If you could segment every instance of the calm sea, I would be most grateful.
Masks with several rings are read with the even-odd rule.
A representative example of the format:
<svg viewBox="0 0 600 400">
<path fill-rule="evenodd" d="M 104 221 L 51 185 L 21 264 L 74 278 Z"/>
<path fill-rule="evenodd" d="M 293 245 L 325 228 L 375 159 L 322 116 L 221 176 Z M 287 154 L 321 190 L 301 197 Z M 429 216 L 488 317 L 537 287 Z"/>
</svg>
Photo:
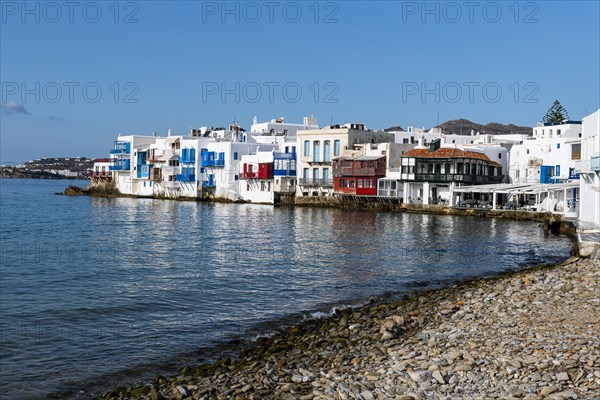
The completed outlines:
<svg viewBox="0 0 600 400">
<path fill-rule="evenodd" d="M 86 398 L 119 385 L 129 385 L 188 364 L 212 358 L 229 340 L 239 337 L 250 338 L 266 334 L 279 325 L 327 314 L 334 308 L 365 303 L 370 297 L 391 298 L 425 287 L 433 287 L 469 277 L 487 275 L 531 265 L 567 259 L 572 241 L 562 236 L 545 236 L 537 223 L 458 217 L 365 212 L 314 208 L 292 208 L 237 204 L 210 204 L 144 199 L 115 199 L 57 196 L 70 181 L 0 180 L 1 253 L 0 282 L 0 397 L 8 399 L 63 398 Z"/>
</svg>

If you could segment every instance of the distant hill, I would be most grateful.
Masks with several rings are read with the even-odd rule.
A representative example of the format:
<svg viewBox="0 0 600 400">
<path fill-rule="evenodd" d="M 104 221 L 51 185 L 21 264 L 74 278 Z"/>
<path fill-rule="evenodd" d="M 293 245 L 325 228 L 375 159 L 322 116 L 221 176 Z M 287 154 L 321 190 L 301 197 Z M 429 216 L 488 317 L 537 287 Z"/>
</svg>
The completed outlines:
<svg viewBox="0 0 600 400">
<path fill-rule="evenodd" d="M 506 125 L 492 122 L 485 125 L 478 124 L 465 119 L 459 119 L 457 120 L 451 120 L 437 126 L 437 128 L 441 128 L 443 133 L 448 134 L 461 134 L 466 135 L 470 134 L 472 129 L 475 133 L 479 131 L 482 134 L 490 134 L 494 135 L 507 134 L 519 134 L 532 135 L 532 127 L 517 126 L 513 124 Z"/>
<path fill-rule="evenodd" d="M 395 131 L 398 132 L 404 132 L 404 129 L 400 126 L 394 126 L 384 129 L 385 132 Z"/>
</svg>

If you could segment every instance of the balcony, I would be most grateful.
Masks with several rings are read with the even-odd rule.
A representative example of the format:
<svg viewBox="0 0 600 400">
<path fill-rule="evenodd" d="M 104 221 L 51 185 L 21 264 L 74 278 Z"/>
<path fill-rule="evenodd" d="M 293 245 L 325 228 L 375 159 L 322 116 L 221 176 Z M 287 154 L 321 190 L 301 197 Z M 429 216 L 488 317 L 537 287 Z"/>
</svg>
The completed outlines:
<svg viewBox="0 0 600 400">
<path fill-rule="evenodd" d="M 195 149 L 185 149 L 185 148 L 181 150 L 181 155 L 179 158 L 180 165 L 182 163 L 191 163 L 191 164 L 195 163 L 196 159 L 195 154 Z"/>
<path fill-rule="evenodd" d="M 359 168 L 347 167 L 344 167 L 334 170 L 334 176 L 385 176 L 386 172 L 386 167 L 380 168 L 373 167 L 369 168 Z"/>
<path fill-rule="evenodd" d="M 503 175 L 494 176 L 486 175 L 464 174 L 447 174 L 425 173 L 418 173 L 414 175 L 414 181 L 429 182 L 458 182 L 465 183 L 484 184 L 501 183 L 504 177 Z"/>
<path fill-rule="evenodd" d="M 216 152 L 210 152 L 206 151 L 202 153 L 202 167 L 225 167 L 224 153 L 222 152 L 217 154 Z"/>
<path fill-rule="evenodd" d="M 128 171 L 131 169 L 130 166 L 130 160 L 128 159 L 120 160 L 122 159 L 114 159 L 114 164 L 109 166 L 109 170 L 112 171 Z"/>
<path fill-rule="evenodd" d="M 110 152 L 110 154 L 122 155 L 126 154 L 130 154 L 130 144 L 129 142 L 125 142 L 115 141 L 114 144 L 113 148 Z"/>
<path fill-rule="evenodd" d="M 196 175 L 192 174 L 177 174 L 176 176 L 176 180 L 179 182 L 195 182 L 196 180 Z"/>
<path fill-rule="evenodd" d="M 333 187 L 333 180 L 331 179 L 322 179 L 304 178 L 300 178 L 299 181 L 299 185 L 304 186 L 316 186 L 329 187 Z"/>
<path fill-rule="evenodd" d="M 161 182 L 162 180 L 162 173 L 161 169 L 157 168 L 152 168 L 151 172 L 150 173 L 150 179 L 155 182 Z"/>
<path fill-rule="evenodd" d="M 150 170 L 152 169 L 152 165 L 142 164 L 138 164 L 137 167 L 137 178 L 140 179 L 148 179 L 150 176 Z"/>
<path fill-rule="evenodd" d="M 277 159 L 284 160 L 295 160 L 296 158 L 296 153 L 289 153 L 277 152 L 273 152 L 273 156 L 274 160 L 279 160 Z"/>
<path fill-rule="evenodd" d="M 244 172 L 240 174 L 240 179 L 244 180 L 257 179 L 258 179 L 258 173 L 256 172 Z"/>
<path fill-rule="evenodd" d="M 281 177 L 296 177 L 297 173 L 295 169 L 275 169 L 273 172 L 274 176 Z"/>
<path fill-rule="evenodd" d="M 88 176 L 93 179 L 99 179 L 108 178 L 112 178 L 112 173 L 108 171 L 89 171 Z"/>
</svg>

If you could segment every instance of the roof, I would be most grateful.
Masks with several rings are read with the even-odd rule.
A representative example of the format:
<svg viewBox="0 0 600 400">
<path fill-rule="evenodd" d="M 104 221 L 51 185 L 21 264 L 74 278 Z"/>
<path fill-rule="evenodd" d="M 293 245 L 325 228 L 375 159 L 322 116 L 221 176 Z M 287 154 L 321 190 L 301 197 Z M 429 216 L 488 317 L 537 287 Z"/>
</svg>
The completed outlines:
<svg viewBox="0 0 600 400">
<path fill-rule="evenodd" d="M 500 164 L 494 161 L 490 160 L 488 156 L 483 153 L 462 150 L 457 148 L 442 147 L 432 152 L 427 148 L 416 148 L 409 151 L 402 155 L 402 157 L 427 158 L 463 158 L 478 159 L 486 161 L 491 164 L 498 166 L 502 166 Z"/>
<path fill-rule="evenodd" d="M 558 191 L 571 189 L 579 187 L 579 182 L 568 182 L 566 183 L 547 184 L 533 183 L 523 183 L 501 184 L 480 185 L 472 186 L 463 186 L 453 189 L 454 192 L 473 193 L 536 193 L 550 191 Z"/>
</svg>

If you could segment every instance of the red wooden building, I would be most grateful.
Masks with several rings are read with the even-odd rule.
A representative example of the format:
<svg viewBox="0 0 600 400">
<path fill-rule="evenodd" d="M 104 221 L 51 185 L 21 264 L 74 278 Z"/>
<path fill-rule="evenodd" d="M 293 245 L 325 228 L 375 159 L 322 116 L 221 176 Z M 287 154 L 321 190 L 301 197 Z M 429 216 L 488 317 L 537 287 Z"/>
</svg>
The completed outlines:
<svg viewBox="0 0 600 400">
<path fill-rule="evenodd" d="M 386 170 L 386 156 L 368 156 L 364 155 L 356 158 L 346 157 L 341 157 L 333 160 L 334 188 L 335 193 L 346 195 L 373 196 L 377 196 L 377 183 L 378 179 L 385 176 Z"/>
<path fill-rule="evenodd" d="M 256 164 L 248 163 L 243 163 L 243 172 L 240 177 L 242 179 L 272 179 L 274 175 L 273 174 L 273 162 L 269 163 L 258 163 L 258 167 Z"/>
</svg>

